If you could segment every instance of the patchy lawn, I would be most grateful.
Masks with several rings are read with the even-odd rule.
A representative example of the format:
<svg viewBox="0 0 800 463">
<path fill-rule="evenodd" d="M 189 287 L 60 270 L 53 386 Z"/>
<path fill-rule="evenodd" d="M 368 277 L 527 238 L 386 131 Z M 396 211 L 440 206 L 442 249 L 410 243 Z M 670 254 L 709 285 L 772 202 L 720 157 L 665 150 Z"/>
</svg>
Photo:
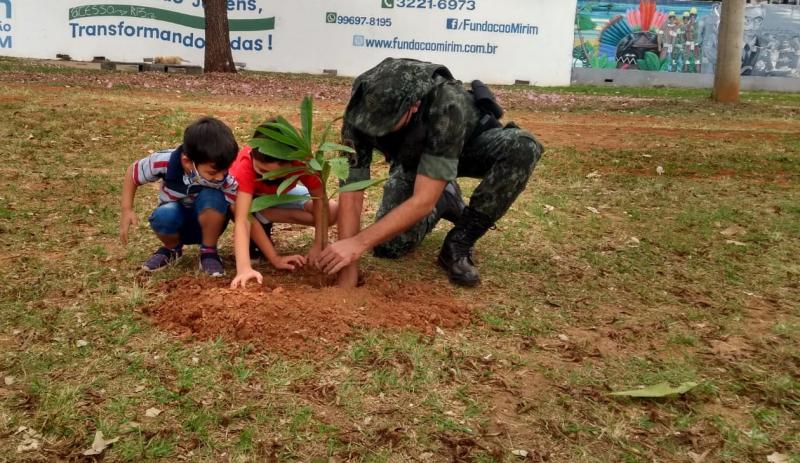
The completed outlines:
<svg viewBox="0 0 800 463">
<path fill-rule="evenodd" d="M 433 262 L 447 227 L 441 224 L 419 251 L 398 263 L 365 258 L 368 288 L 353 296 L 303 283 L 307 277 L 269 270 L 264 287 L 233 294 L 199 275 L 194 249 L 176 266 L 145 280 L 136 269 L 158 245 L 145 220 L 155 202 L 155 189 L 142 187 L 135 204 L 141 223 L 127 248 L 116 240 L 121 177 L 128 164 L 154 150 L 178 145 L 184 127 L 201 114 L 220 116 L 244 143 L 255 125 L 278 112 L 297 123 L 297 107 L 304 93 L 314 95 L 319 118 L 332 119 L 343 111 L 349 91 L 349 79 L 250 73 L 236 76 L 186 76 L 65 70 L 28 61 L 1 59 L 0 64 L 0 157 L 0 379 L 0 461 L 79 460 L 98 432 L 119 440 L 104 450 L 105 461 L 443 461 L 508 462 L 767 461 L 767 457 L 800 460 L 800 97 L 753 92 L 737 107 L 710 104 L 704 92 L 663 89 L 647 90 L 497 88 L 511 119 L 540 136 L 547 149 L 525 194 L 476 248 L 484 282 L 476 291 L 450 288 Z M 700 384 L 684 395 L 658 399 L 616 398 L 608 393 L 663 382 Z M 309 230 L 280 226 L 274 235 L 280 250 L 301 252 L 309 247 Z M 260 313 L 269 320 L 292 319 L 291 333 L 250 321 Z M 228 270 L 233 271 L 230 230 L 222 242 Z M 367 216 L 373 214 L 380 192 L 371 191 Z M 379 161 L 374 174 L 385 175 L 387 167 Z M 247 311 L 238 318 L 225 318 L 228 311 Z M 462 184 L 468 193 L 477 183 L 468 179 Z M 187 329 L 200 318 L 203 330 Z M 331 338 L 322 336 L 330 319 Z M 192 313 L 194 299 L 204 310 Z"/>
</svg>

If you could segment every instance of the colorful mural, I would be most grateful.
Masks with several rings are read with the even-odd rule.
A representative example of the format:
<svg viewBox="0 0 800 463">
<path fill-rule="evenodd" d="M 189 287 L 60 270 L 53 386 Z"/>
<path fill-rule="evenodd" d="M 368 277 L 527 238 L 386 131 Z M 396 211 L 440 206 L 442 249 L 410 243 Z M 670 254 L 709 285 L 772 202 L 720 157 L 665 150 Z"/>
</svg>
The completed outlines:
<svg viewBox="0 0 800 463">
<path fill-rule="evenodd" d="M 720 3 L 665 0 L 632 0 L 609 2 L 579 0 L 575 23 L 575 38 L 573 50 L 573 67 L 633 69 L 653 71 L 693 73 L 713 73 L 716 61 L 720 15 Z M 800 7 L 787 5 L 762 5 L 746 7 L 742 75 L 776 76 L 800 78 Z"/>
</svg>

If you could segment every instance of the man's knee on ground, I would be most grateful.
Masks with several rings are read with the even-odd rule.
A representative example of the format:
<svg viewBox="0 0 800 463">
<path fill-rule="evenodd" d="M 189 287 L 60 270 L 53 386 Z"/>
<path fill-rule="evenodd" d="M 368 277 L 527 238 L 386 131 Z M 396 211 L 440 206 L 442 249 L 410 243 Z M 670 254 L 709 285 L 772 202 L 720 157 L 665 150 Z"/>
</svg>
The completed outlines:
<svg viewBox="0 0 800 463">
<path fill-rule="evenodd" d="M 387 259 L 398 259 L 408 254 L 412 250 L 405 246 L 398 245 L 391 240 L 381 244 L 373 248 L 373 254 L 375 257 Z"/>
</svg>

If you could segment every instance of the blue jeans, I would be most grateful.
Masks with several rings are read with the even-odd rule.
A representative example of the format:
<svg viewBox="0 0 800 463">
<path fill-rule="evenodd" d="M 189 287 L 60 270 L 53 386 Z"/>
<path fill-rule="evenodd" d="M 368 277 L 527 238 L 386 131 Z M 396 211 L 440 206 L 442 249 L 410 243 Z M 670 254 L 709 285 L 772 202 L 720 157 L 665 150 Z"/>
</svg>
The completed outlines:
<svg viewBox="0 0 800 463">
<path fill-rule="evenodd" d="M 225 216 L 225 223 L 222 230 L 224 231 L 230 218 L 229 207 L 222 191 L 211 188 L 203 188 L 192 204 L 184 205 L 179 202 L 171 202 L 163 204 L 155 209 L 149 218 L 150 225 L 156 234 L 173 236 L 179 234 L 182 244 L 202 244 L 202 232 L 198 218 L 199 214 L 208 209 L 213 209 Z"/>
</svg>

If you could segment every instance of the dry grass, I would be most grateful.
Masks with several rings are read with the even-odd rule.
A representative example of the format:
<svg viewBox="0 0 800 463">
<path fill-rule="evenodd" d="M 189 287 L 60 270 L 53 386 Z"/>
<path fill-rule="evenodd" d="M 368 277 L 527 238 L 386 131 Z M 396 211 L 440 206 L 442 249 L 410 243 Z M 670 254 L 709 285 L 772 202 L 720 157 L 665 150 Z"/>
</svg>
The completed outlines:
<svg viewBox="0 0 800 463">
<path fill-rule="evenodd" d="M 182 128 L 200 114 L 216 114 L 232 126 L 241 142 L 263 117 L 278 111 L 293 115 L 303 92 L 326 88 L 317 106 L 323 119 L 343 111 L 346 80 L 296 79 L 277 97 L 251 91 L 255 87 L 274 84 L 275 76 L 234 77 L 228 95 L 212 95 L 201 77 L 158 77 L 149 88 L 120 74 L 42 72 L 34 65 L 4 60 L 0 75 L 0 113 L 3 117 L 0 176 L 0 373 L 0 461 L 46 461 L 78 459 L 97 431 L 121 439 L 105 452 L 106 461 L 176 460 L 201 461 L 522 461 L 519 450 L 527 451 L 529 461 L 685 461 L 708 452 L 706 461 L 763 461 L 775 451 L 800 462 L 800 264 L 800 127 L 797 98 L 751 94 L 740 109 L 711 105 L 699 94 L 669 91 L 625 93 L 631 103 L 622 110 L 605 101 L 589 119 L 585 88 L 574 112 L 567 93 L 537 108 L 509 95 L 511 114 L 536 133 L 536 121 L 560 121 L 541 134 L 548 149 L 528 189 L 495 230 L 477 248 L 485 280 L 481 290 L 461 292 L 483 306 L 475 325 L 429 339 L 413 333 L 364 332 L 330 358 L 297 360 L 223 341 L 185 344 L 152 326 L 139 308 L 160 295 L 135 276 L 135 269 L 157 244 L 143 224 L 125 249 L 116 242 L 120 178 L 127 164 L 152 150 L 177 145 Z M 367 259 L 366 267 L 389 278 L 443 278 L 431 262 L 444 232 L 442 228 L 402 265 Z M 661 381 L 702 383 L 685 396 L 656 400 L 615 400 L 607 392 Z M 136 205 L 141 220 L 148 214 L 156 192 L 143 188 Z M 155 278 L 159 281 L 194 272 L 195 262 L 189 260 Z M 22 425 L 36 431 L 40 449 L 17 453 L 27 434 Z M 305 235 L 283 232 L 282 247 L 304 247 Z M 144 416 L 153 407 L 163 411 L 155 419 Z M 559 127 L 576 135 L 559 137 Z"/>
</svg>

